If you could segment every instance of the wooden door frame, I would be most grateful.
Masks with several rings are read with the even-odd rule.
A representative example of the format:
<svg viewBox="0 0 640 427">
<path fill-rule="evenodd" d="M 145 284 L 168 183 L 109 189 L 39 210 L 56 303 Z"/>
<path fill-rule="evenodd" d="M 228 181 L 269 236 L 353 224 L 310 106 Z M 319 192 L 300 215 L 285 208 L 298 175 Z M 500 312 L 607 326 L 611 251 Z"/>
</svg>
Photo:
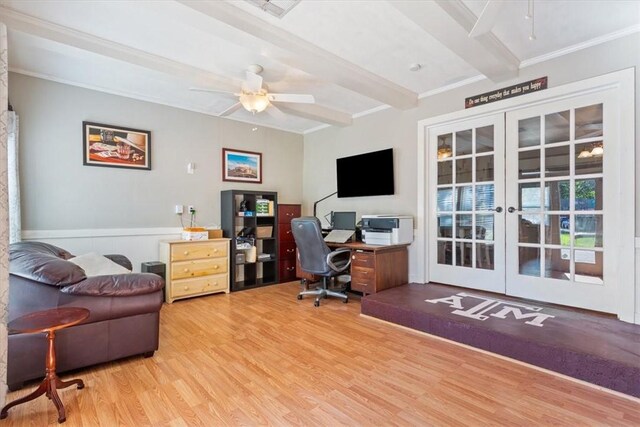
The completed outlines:
<svg viewBox="0 0 640 427">
<path fill-rule="evenodd" d="M 427 203 L 429 190 L 426 180 L 429 175 L 429 164 L 427 156 L 427 146 L 432 128 L 480 117 L 519 109 L 585 94 L 613 90 L 619 103 L 620 144 L 626 148 L 620 159 L 620 172 L 621 193 L 634 195 L 631 203 L 619 204 L 621 218 L 628 218 L 633 231 L 620 236 L 619 258 L 618 263 L 620 271 L 619 277 L 629 279 L 619 284 L 617 299 L 617 314 L 620 320 L 640 324 L 640 307 L 636 307 L 636 292 L 640 293 L 640 283 L 636 284 L 635 263 L 635 220 L 635 201 L 635 69 L 629 68 L 624 70 L 614 72 L 519 97 L 438 116 L 418 121 L 417 158 L 417 230 L 414 245 L 418 262 L 416 275 L 422 282 L 427 283 L 429 279 L 429 240 L 435 237 L 429 234 L 430 227 Z"/>
</svg>

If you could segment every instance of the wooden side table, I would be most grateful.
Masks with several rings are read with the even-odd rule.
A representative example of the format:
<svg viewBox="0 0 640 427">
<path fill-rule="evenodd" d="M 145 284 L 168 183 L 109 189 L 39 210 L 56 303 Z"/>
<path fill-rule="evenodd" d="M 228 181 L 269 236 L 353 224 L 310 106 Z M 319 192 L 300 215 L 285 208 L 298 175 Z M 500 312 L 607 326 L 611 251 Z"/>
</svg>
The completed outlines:
<svg viewBox="0 0 640 427">
<path fill-rule="evenodd" d="M 82 380 L 78 379 L 67 381 L 60 380 L 56 374 L 55 337 L 55 331 L 72 326 L 81 322 L 89 317 L 90 311 L 84 308 L 69 307 L 53 309 L 31 313 L 15 319 L 8 324 L 9 333 L 46 333 L 48 341 L 48 352 L 46 356 L 46 374 L 44 379 L 35 391 L 6 405 L 0 412 L 0 420 L 8 417 L 8 410 L 15 406 L 32 400 L 44 394 L 53 402 L 59 412 L 58 423 L 66 421 L 65 410 L 63 404 L 57 393 L 57 389 L 62 389 L 77 384 L 78 389 L 85 388 Z"/>
</svg>

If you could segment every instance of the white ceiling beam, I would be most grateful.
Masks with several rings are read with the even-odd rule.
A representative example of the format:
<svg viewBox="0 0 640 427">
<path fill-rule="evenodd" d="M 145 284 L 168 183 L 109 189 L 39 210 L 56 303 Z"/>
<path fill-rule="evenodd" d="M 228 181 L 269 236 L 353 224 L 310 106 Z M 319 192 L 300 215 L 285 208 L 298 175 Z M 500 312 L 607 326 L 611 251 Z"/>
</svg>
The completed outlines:
<svg viewBox="0 0 640 427">
<path fill-rule="evenodd" d="M 285 53 L 267 52 L 262 52 L 263 55 L 295 68 L 302 70 L 332 83 L 388 105 L 404 110 L 416 107 L 418 103 L 418 97 L 416 93 L 409 90 L 362 68 L 307 41 L 252 15 L 225 1 L 209 1 L 177 0 L 182 4 L 199 12 L 270 44 Z"/>
<path fill-rule="evenodd" d="M 477 37 L 491 31 L 498 17 L 504 9 L 504 7 L 507 3 L 501 0 L 488 0 L 484 7 L 471 31 L 469 33 L 469 37 Z"/>
<path fill-rule="evenodd" d="M 178 76 L 190 82 L 195 82 L 199 85 L 204 85 L 208 88 L 228 92 L 237 92 L 241 85 L 241 81 L 218 75 L 210 71 L 172 60 L 137 49 L 133 48 L 92 35 L 43 20 L 0 6 L 0 16 L 8 28 L 70 46 L 173 76 Z M 317 105 L 304 105 L 291 110 L 290 114 L 315 120 L 324 123 L 344 126 L 347 121 L 346 114 L 350 125 L 351 116 L 340 111 Z"/>
<path fill-rule="evenodd" d="M 277 108 L 286 113 L 293 114 L 297 116 L 337 126 L 348 126 L 352 124 L 352 115 L 350 114 L 331 109 L 317 104 L 304 104 L 282 103 L 277 103 Z"/>
<path fill-rule="evenodd" d="M 404 15 L 418 25 L 445 46 L 492 81 L 498 82 L 517 77 L 520 64 L 519 59 L 496 37 L 490 31 L 475 37 L 468 37 L 478 19 L 472 11 L 467 8 L 461 0 L 410 1 L 405 0 L 388 2 Z"/>
</svg>

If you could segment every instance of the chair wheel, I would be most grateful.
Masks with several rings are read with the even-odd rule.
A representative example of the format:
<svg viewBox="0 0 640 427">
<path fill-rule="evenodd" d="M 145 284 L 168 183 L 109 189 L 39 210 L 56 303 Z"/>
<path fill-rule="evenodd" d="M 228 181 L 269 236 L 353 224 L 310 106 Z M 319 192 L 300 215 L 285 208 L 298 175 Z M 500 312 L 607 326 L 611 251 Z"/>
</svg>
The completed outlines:
<svg viewBox="0 0 640 427">
<path fill-rule="evenodd" d="M 343 303 L 346 303 L 344 304 L 348 303 L 348 298 L 345 298 L 343 301 Z"/>
<path fill-rule="evenodd" d="M 300 300 L 304 299 L 303 298 L 302 295 L 297 295 L 297 299 Z"/>
<path fill-rule="evenodd" d="M 320 306 L 320 302 L 321 301 L 318 300 L 314 301 L 314 305 L 315 307 L 319 307 Z"/>
</svg>

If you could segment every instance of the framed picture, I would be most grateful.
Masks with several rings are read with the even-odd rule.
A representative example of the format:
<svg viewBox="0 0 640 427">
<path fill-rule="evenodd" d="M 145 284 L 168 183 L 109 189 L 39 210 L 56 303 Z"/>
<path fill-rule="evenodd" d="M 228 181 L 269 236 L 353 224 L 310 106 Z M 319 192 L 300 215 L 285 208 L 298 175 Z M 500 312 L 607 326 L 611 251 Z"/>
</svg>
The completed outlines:
<svg viewBox="0 0 640 427">
<path fill-rule="evenodd" d="M 258 183 L 262 183 L 262 154 L 260 153 L 223 148 L 223 181 L 241 182 Z"/>
<path fill-rule="evenodd" d="M 151 170 L 151 136 L 150 131 L 141 130 L 109 125 L 87 122 L 83 122 L 83 165 Z"/>
</svg>

